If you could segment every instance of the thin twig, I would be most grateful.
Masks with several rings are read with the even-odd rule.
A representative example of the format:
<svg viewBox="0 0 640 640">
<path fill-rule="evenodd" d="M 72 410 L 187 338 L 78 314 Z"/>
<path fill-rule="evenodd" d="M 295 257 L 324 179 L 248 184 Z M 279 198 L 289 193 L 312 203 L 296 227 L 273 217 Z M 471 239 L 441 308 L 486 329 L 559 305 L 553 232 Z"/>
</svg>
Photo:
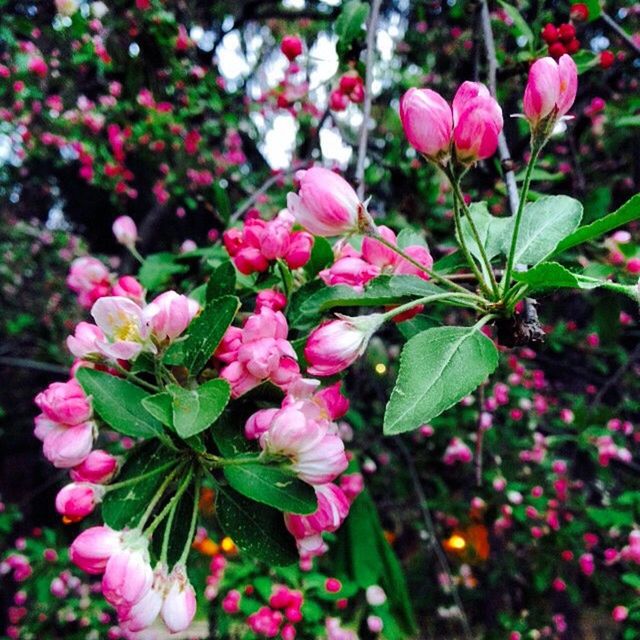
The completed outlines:
<svg viewBox="0 0 640 640">
<path fill-rule="evenodd" d="M 600 17 L 619 37 L 623 39 L 628 46 L 638 55 L 640 55 L 640 47 L 628 33 L 616 22 L 606 12 L 602 11 Z"/>
<path fill-rule="evenodd" d="M 611 388 L 616 386 L 626 372 L 640 356 L 640 345 L 637 345 L 631 353 L 627 361 L 621 365 L 613 375 L 608 378 L 606 383 L 602 386 L 591 402 L 590 407 L 592 408 L 598 405 Z"/>
<path fill-rule="evenodd" d="M 9 357 L 0 357 L 0 365 L 34 370 L 57 374 L 69 374 L 69 368 L 64 366 L 36 361 L 30 359 Z"/>
<path fill-rule="evenodd" d="M 491 20 L 487 0 L 481 0 L 481 21 L 488 67 L 488 83 L 491 96 L 496 97 L 497 84 L 496 80 L 497 74 L 497 61 L 495 43 L 491 25 Z M 513 164 L 504 131 L 501 131 L 498 138 L 498 149 L 504 176 L 511 211 L 514 216 L 519 207 L 519 198 L 516 180 L 512 165 Z"/>
<path fill-rule="evenodd" d="M 484 429 L 482 424 L 483 410 L 485 399 L 485 392 L 486 382 L 478 387 L 478 417 L 476 441 L 475 460 L 476 482 L 477 487 L 482 487 L 483 458 L 483 449 Z"/>
<path fill-rule="evenodd" d="M 365 95 L 363 109 L 363 121 L 360 131 L 356 169 L 355 177 L 357 185 L 357 193 L 360 199 L 363 199 L 365 186 L 364 181 L 364 177 L 368 138 L 368 130 L 371 111 L 372 97 L 372 86 L 374 69 L 375 45 L 375 38 L 377 31 L 377 24 L 382 0 L 373 0 L 371 8 L 371 12 L 367 27 L 367 46 L 366 63 L 365 86 Z"/>
<path fill-rule="evenodd" d="M 426 497 L 412 455 L 402 440 L 397 437 L 396 442 L 398 449 L 405 460 L 412 482 L 424 523 L 431 539 L 430 541 L 437 559 L 442 571 L 446 574 L 454 603 L 459 610 L 460 620 L 464 635 L 467 640 L 473 640 L 473 635 L 459 594 L 445 554 L 438 540 Z"/>
</svg>

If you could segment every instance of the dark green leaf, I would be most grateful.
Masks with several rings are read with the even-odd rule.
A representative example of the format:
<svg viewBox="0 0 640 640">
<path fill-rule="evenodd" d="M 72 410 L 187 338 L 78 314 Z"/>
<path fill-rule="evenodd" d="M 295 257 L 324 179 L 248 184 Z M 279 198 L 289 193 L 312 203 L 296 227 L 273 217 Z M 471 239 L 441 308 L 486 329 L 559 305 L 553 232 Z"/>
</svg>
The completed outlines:
<svg viewBox="0 0 640 640">
<path fill-rule="evenodd" d="M 286 530 L 282 513 L 272 508 L 249 499 L 229 487 L 218 487 L 216 509 L 219 522 L 226 534 L 232 538 L 239 548 L 258 559 L 273 565 L 283 565 L 295 563 L 299 558 L 293 536 Z"/>
<path fill-rule="evenodd" d="M 205 299 L 208 302 L 220 297 L 233 294 L 235 290 L 236 280 L 236 271 L 232 261 L 226 261 L 216 268 L 211 275 L 206 287 L 206 294 Z"/>
<path fill-rule="evenodd" d="M 324 237 L 315 237 L 311 253 L 310 259 L 304 267 L 304 270 L 308 279 L 312 279 L 323 269 L 331 265 L 334 260 L 333 250 L 331 245 Z"/>
<path fill-rule="evenodd" d="M 474 327 L 437 327 L 423 332 L 412 338 L 405 344 L 401 356 L 399 375 L 386 408 L 384 420 L 384 434 L 392 435 L 415 429 L 427 423 L 470 393 L 494 371 L 498 363 L 498 352 L 493 342 Z"/>
<path fill-rule="evenodd" d="M 279 510 L 299 514 L 311 514 L 317 510 L 317 502 L 314 489 L 308 484 L 300 480 L 292 473 L 273 466 L 269 466 L 256 462 L 256 463 L 224 467 L 224 474 L 232 487 L 247 497 L 275 508 Z"/>
<path fill-rule="evenodd" d="M 187 266 L 176 262 L 176 257 L 170 253 L 159 253 L 150 255 L 146 258 L 139 271 L 138 276 L 140 282 L 146 289 L 155 290 L 159 289 L 167 285 L 171 278 L 175 275 L 189 271 Z"/>
<path fill-rule="evenodd" d="M 150 395 L 138 386 L 120 378 L 98 370 L 86 368 L 81 368 L 76 372 L 76 377 L 87 395 L 91 396 L 94 409 L 103 420 L 112 428 L 122 434 L 133 437 L 148 438 L 162 434 L 163 430 L 162 424 L 146 411 L 141 402 Z"/>
<path fill-rule="evenodd" d="M 164 392 L 144 398 L 142 402 L 143 407 L 154 417 L 167 427 L 173 428 L 172 402 L 171 395 L 167 392 Z"/>
<path fill-rule="evenodd" d="M 338 55 L 342 57 L 349 51 L 353 42 L 358 39 L 363 37 L 364 33 L 364 29 L 369 12 L 369 5 L 358 0 L 350 0 L 344 4 L 342 10 L 335 23 L 335 31 L 338 37 L 338 43 L 337 45 Z"/>
</svg>

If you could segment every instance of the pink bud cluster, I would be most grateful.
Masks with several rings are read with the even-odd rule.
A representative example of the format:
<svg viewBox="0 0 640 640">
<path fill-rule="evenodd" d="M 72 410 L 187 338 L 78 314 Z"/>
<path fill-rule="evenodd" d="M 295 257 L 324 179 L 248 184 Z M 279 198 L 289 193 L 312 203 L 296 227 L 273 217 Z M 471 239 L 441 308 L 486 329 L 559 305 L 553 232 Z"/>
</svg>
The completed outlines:
<svg viewBox="0 0 640 640">
<path fill-rule="evenodd" d="M 337 87 L 331 91 L 329 98 L 329 108 L 334 111 L 344 111 L 350 102 L 356 104 L 364 102 L 365 92 L 364 83 L 359 74 L 355 71 L 351 71 L 340 77 Z"/>
<path fill-rule="evenodd" d="M 127 638 L 136 639 L 139 633 L 151 626 L 159 615 L 171 633 L 183 631 L 189 626 L 195 614 L 196 605 L 195 592 L 188 579 L 183 565 L 177 564 L 169 574 L 165 566 L 159 564 L 155 569 L 151 568 L 148 547 L 148 540 L 137 531 L 115 531 L 106 526 L 98 526 L 85 530 L 75 539 L 70 548 L 70 558 L 77 566 L 91 574 L 102 575 L 102 591 L 105 598 L 116 610 L 120 628 Z"/>
<path fill-rule="evenodd" d="M 233 397 L 237 398 L 267 380 L 284 389 L 301 376 L 297 360 L 297 356 L 290 342 L 287 341 L 288 325 L 285 317 L 281 311 L 276 311 L 267 304 L 279 304 L 279 296 L 274 295 L 269 299 L 263 296 L 259 310 L 247 318 L 242 328 L 231 327 L 227 330 L 214 355 L 225 365 L 219 375 L 228 381 L 231 386 Z"/>
<path fill-rule="evenodd" d="M 375 239 L 370 237 L 365 237 L 360 252 L 346 242 L 340 243 L 336 246 L 336 260 L 329 268 L 322 270 L 319 274 L 320 278 L 329 286 L 344 285 L 349 286 L 358 291 L 363 290 L 364 285 L 379 275 L 414 275 L 426 280 L 429 276 L 422 270 L 407 261 Z M 409 245 L 402 250 L 420 264 L 428 269 L 432 268 L 433 260 L 428 249 L 422 245 Z M 377 230 L 390 244 L 397 245 L 397 239 L 395 233 L 387 227 L 380 225 Z"/>
<path fill-rule="evenodd" d="M 235 265 L 240 272 L 246 275 L 256 272 L 263 272 L 276 260 L 281 259 L 292 269 L 296 269 L 305 265 L 309 260 L 313 243 L 313 238 L 308 232 L 292 230 L 295 219 L 287 210 L 283 210 L 272 220 L 267 222 L 258 218 L 253 218 L 246 221 L 242 228 L 233 228 L 224 232 L 223 237 L 224 244 Z"/>
<path fill-rule="evenodd" d="M 494 154 L 498 144 L 498 137 L 503 127 L 503 119 L 501 109 L 484 84 L 466 81 L 457 89 L 451 107 L 441 95 L 430 89 L 409 89 L 402 98 L 400 106 L 400 116 L 407 140 L 418 151 L 434 162 L 447 163 L 452 154 L 463 164 L 471 164 L 479 160 L 486 159 Z"/>
</svg>

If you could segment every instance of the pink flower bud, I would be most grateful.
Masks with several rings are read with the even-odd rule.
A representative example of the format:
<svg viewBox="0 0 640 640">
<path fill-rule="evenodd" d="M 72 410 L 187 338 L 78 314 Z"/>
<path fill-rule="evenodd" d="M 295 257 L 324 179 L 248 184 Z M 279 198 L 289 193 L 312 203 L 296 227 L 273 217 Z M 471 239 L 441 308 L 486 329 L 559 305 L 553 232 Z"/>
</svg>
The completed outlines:
<svg viewBox="0 0 640 640">
<path fill-rule="evenodd" d="M 374 238 L 367 236 L 363 239 L 362 246 L 362 256 L 365 261 L 382 269 L 394 266 L 399 258 L 398 254 Z M 394 232 L 384 225 L 380 225 L 377 230 L 384 238 L 387 241 L 394 245 L 397 244 L 396 236 Z"/>
<path fill-rule="evenodd" d="M 289 193 L 287 197 L 287 206 L 289 210 L 295 217 L 298 223 L 314 235 L 330 237 L 349 233 L 358 230 L 359 215 L 364 206 L 351 186 L 335 172 L 319 167 L 314 167 L 308 170 L 299 171 L 296 175 L 299 185 L 299 194 Z"/>
<path fill-rule="evenodd" d="M 154 336 L 161 341 L 168 339 L 172 340 L 178 337 L 187 327 L 199 310 L 199 306 L 196 301 L 174 291 L 167 291 L 155 298 L 144 310 L 144 317 Z"/>
<path fill-rule="evenodd" d="M 73 482 L 62 488 L 57 494 L 55 502 L 56 510 L 70 521 L 76 521 L 85 517 L 90 514 L 101 500 L 104 489 L 98 485 L 94 485 L 87 483 L 79 483 Z"/>
<path fill-rule="evenodd" d="M 343 284 L 349 286 L 358 291 L 362 291 L 365 284 L 380 274 L 380 268 L 358 257 L 352 256 L 347 256 L 339 259 L 329 268 L 320 271 L 319 276 L 327 286 L 334 286 Z"/>
<path fill-rule="evenodd" d="M 542 120 L 551 115 L 556 119 L 566 114 L 574 103 L 577 91 L 577 68 L 572 58 L 565 54 L 557 62 L 551 57 L 541 58 L 532 65 L 529 74 L 523 102 L 525 115 L 534 128 Z"/>
<path fill-rule="evenodd" d="M 76 482 L 86 482 L 102 484 L 111 479 L 117 468 L 117 459 L 113 456 L 106 452 L 98 449 L 91 452 L 83 462 L 71 470 L 70 474 L 72 479 Z"/>
<path fill-rule="evenodd" d="M 367 625 L 369 630 L 373 633 L 380 633 L 384 627 L 382 619 L 378 616 L 371 615 L 367 617 Z"/>
<path fill-rule="evenodd" d="M 43 436 L 43 452 L 46 458 L 57 468 L 70 468 L 82 463 L 90 453 L 93 445 L 94 431 L 94 422 L 87 422 L 69 427 L 64 426 L 37 419 L 36 433 L 37 437 Z"/>
<path fill-rule="evenodd" d="M 102 581 L 102 591 L 106 600 L 115 607 L 130 607 L 140 601 L 152 585 L 154 576 L 149 561 L 146 540 L 141 537 L 125 542 L 129 545 L 117 551 L 111 556 L 106 564 L 105 571 Z"/>
<path fill-rule="evenodd" d="M 123 606 L 118 609 L 118 619 L 121 627 L 131 632 L 136 632 L 144 630 L 152 625 L 160 613 L 164 599 L 163 596 L 166 586 L 167 581 L 166 570 L 160 563 L 154 572 L 154 581 L 152 587 L 148 589 L 141 599 L 130 607 Z"/>
<path fill-rule="evenodd" d="M 266 307 L 275 311 L 281 311 L 286 305 L 286 297 L 280 292 L 270 289 L 259 291 L 256 300 L 256 312 L 260 312 L 261 308 Z"/>
<path fill-rule="evenodd" d="M 120 533 L 105 526 L 96 526 L 83 531 L 70 546 L 70 558 L 75 565 L 90 574 L 101 574 L 105 569 L 108 561 L 111 556 L 121 549 L 122 538 Z"/>
<path fill-rule="evenodd" d="M 412 88 L 405 93 L 400 102 L 400 116 L 406 137 L 410 144 L 419 152 L 436 161 L 448 156 L 452 138 L 453 124 L 453 116 L 449 104 L 436 92 L 429 89 L 420 89 Z"/>
<path fill-rule="evenodd" d="M 100 328 L 95 325 L 85 322 L 80 322 L 75 329 L 74 335 L 67 338 L 66 343 L 69 350 L 76 358 L 84 359 L 90 356 L 98 354 L 98 349 L 95 341 L 104 340 L 104 335 Z"/>
<path fill-rule="evenodd" d="M 143 301 L 144 290 L 141 284 L 132 276 L 121 276 L 111 290 L 114 296 L 120 296 L 128 298 L 139 304 Z"/>
<path fill-rule="evenodd" d="M 284 257 L 286 264 L 292 269 L 296 269 L 302 267 L 309 261 L 314 241 L 313 236 L 303 231 L 295 231 L 290 236 L 289 247 Z"/>
<path fill-rule="evenodd" d="M 134 247 L 138 237 L 137 228 L 133 219 L 128 216 L 119 216 L 114 222 L 112 228 L 113 233 L 117 241 L 121 244 L 129 248 Z"/>
<path fill-rule="evenodd" d="M 367 603 L 371 606 L 379 606 L 385 603 L 387 599 L 386 594 L 382 587 L 377 585 L 373 585 L 366 588 L 366 597 Z"/>
<path fill-rule="evenodd" d="M 91 403 L 80 385 L 74 378 L 65 383 L 56 382 L 51 384 L 47 389 L 36 396 L 35 403 L 40 408 L 44 415 L 52 421 L 68 425 L 76 425 L 87 421 L 92 415 Z"/>
<path fill-rule="evenodd" d="M 458 99 L 459 114 L 454 111 L 454 144 L 457 158 L 464 163 L 472 163 L 489 157 L 494 154 L 498 143 L 498 137 L 503 127 L 502 111 L 497 103 L 491 96 L 479 94 L 478 96 L 468 100 L 464 97 Z M 461 87 L 463 94 L 468 94 L 468 90 Z"/>
<path fill-rule="evenodd" d="M 283 54 L 291 61 L 292 61 L 302 53 L 302 42 L 299 37 L 291 35 L 287 35 L 283 37 L 281 43 L 280 48 Z"/>
<path fill-rule="evenodd" d="M 357 317 L 339 316 L 339 319 L 327 322 L 321 325 L 310 334 L 304 351 L 306 360 L 309 364 L 308 372 L 313 375 L 322 376 L 328 376 L 336 374 L 350 366 L 359 357 L 364 353 L 371 337 L 383 322 L 383 314 L 370 314 L 372 315 Z"/>
<path fill-rule="evenodd" d="M 168 582 L 168 590 L 163 603 L 161 611 L 161 615 L 164 622 L 168 629 L 173 633 L 183 631 L 188 628 L 195 614 L 196 608 L 196 601 L 195 592 L 187 577 L 184 567 L 180 566 L 176 566 L 169 577 Z"/>
<path fill-rule="evenodd" d="M 613 609 L 612 613 L 612 617 L 614 621 L 619 623 L 625 621 L 628 615 L 628 608 L 620 605 L 618 605 Z"/>
<path fill-rule="evenodd" d="M 229 591 L 223 599 L 221 605 L 223 610 L 228 614 L 232 615 L 238 613 L 240 610 L 240 603 L 241 595 L 239 591 L 234 589 Z"/>
</svg>

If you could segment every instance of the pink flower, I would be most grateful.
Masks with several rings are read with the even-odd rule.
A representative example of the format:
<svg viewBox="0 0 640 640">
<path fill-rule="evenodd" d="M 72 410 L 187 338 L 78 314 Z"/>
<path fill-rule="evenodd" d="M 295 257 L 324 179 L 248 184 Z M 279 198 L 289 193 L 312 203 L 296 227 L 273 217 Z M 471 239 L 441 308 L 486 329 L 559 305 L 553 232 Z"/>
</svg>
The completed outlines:
<svg viewBox="0 0 640 640">
<path fill-rule="evenodd" d="M 333 171 L 319 167 L 314 167 L 307 170 L 299 171 L 296 175 L 299 185 L 299 194 L 289 193 L 287 197 L 287 206 L 289 210 L 295 217 L 298 223 L 314 235 L 330 237 L 355 232 L 358 228 L 360 213 L 364 208 L 353 188 L 341 177 Z"/>
<path fill-rule="evenodd" d="M 280 292 L 270 289 L 260 291 L 257 295 L 255 308 L 258 313 L 264 306 L 275 311 L 280 311 L 287 305 L 286 297 Z"/>
<path fill-rule="evenodd" d="M 262 434 L 260 441 L 261 446 L 268 454 L 283 455 L 291 459 L 291 467 L 301 479 L 312 484 L 322 484 L 330 482 L 346 468 L 348 463 L 345 454 L 343 442 L 337 434 L 330 432 L 328 424 L 307 419 L 303 412 L 287 406 L 276 414 L 268 431 Z"/>
<path fill-rule="evenodd" d="M 358 291 L 362 291 L 367 283 L 380 274 L 380 268 L 370 264 L 361 258 L 355 257 L 344 257 L 339 259 L 330 267 L 320 271 L 319 276 L 327 286 L 347 285 Z"/>
<path fill-rule="evenodd" d="M 184 295 L 179 294 L 174 291 L 167 291 L 158 296 L 148 305 L 144 308 L 143 315 L 154 336 L 160 341 L 173 340 L 182 334 L 199 310 L 198 303 Z"/>
<path fill-rule="evenodd" d="M 72 562 L 81 569 L 91 574 L 101 574 L 105 569 L 109 558 L 122 548 L 122 534 L 106 526 L 96 526 L 83 531 L 72 543 L 69 550 Z"/>
<path fill-rule="evenodd" d="M 48 71 L 48 67 L 45 61 L 41 57 L 33 56 L 29 58 L 27 66 L 28 71 L 42 78 L 46 77 Z"/>
<path fill-rule="evenodd" d="M 221 604 L 222 608 L 226 613 L 232 615 L 240 612 L 240 603 L 241 595 L 238 590 L 232 589 L 227 593 L 223 599 Z"/>
<path fill-rule="evenodd" d="M 461 439 L 454 437 L 449 444 L 444 454 L 443 459 L 444 464 L 448 465 L 452 465 L 458 462 L 467 463 L 472 460 L 472 454 L 469 448 Z"/>
<path fill-rule="evenodd" d="M 43 416 L 37 416 L 36 421 L 36 428 L 34 432 L 36 436 L 43 441 L 43 452 L 46 458 L 57 468 L 70 468 L 82 463 L 90 453 L 93 445 L 95 426 L 94 422 L 87 422 L 69 427 L 52 422 Z"/>
<path fill-rule="evenodd" d="M 153 583 L 140 600 L 131 606 L 120 606 L 118 609 L 118 621 L 120 626 L 127 631 L 132 632 L 136 632 L 141 631 L 151 626 L 157 618 L 161 610 L 167 585 L 167 581 L 166 568 L 159 563 L 153 573 Z"/>
<path fill-rule="evenodd" d="M 285 524 L 290 533 L 298 540 L 319 536 L 324 532 L 334 532 L 339 528 L 349 512 L 349 501 L 343 492 L 337 485 L 331 483 L 314 486 L 318 503 L 318 508 L 313 514 L 305 515 L 285 514 Z M 308 543 L 302 542 L 303 547 L 309 547 Z"/>
<path fill-rule="evenodd" d="M 417 262 L 430 270 L 433 265 L 433 259 L 429 251 L 426 247 L 419 245 L 412 245 L 405 248 L 403 251 Z M 403 258 L 400 257 L 394 269 L 394 275 L 412 275 L 417 276 L 425 280 L 429 280 L 429 275 L 425 272 Z"/>
<path fill-rule="evenodd" d="M 57 494 L 55 502 L 56 510 L 70 521 L 76 521 L 85 517 L 90 514 L 101 500 L 104 490 L 100 485 L 95 485 L 87 483 L 79 483 L 73 482 L 62 488 Z"/>
<path fill-rule="evenodd" d="M 310 258 L 312 249 L 314 242 L 313 236 L 303 231 L 296 231 L 290 234 L 289 247 L 283 259 L 291 269 L 296 269 L 306 265 Z"/>
<path fill-rule="evenodd" d="M 283 37 L 281 43 L 280 48 L 283 54 L 291 61 L 292 61 L 302 53 L 302 42 L 299 37 L 291 35 L 287 35 Z"/>
<path fill-rule="evenodd" d="M 87 421 L 92 415 L 91 401 L 86 395 L 80 385 L 74 378 L 65 383 L 56 382 L 51 384 L 47 389 L 36 396 L 35 402 L 46 417 L 53 421 L 68 425 L 76 425 Z"/>
<path fill-rule="evenodd" d="M 79 302 L 83 307 L 88 308 L 99 298 L 109 294 L 110 288 L 110 274 L 107 268 L 98 260 L 89 256 L 77 258 L 72 262 L 69 274 L 67 278 L 67 284 L 79 297 Z"/>
<path fill-rule="evenodd" d="M 574 61 L 569 55 L 565 54 L 556 62 L 552 57 L 545 57 L 538 60 L 531 66 L 523 102 L 525 115 L 534 128 L 542 120 L 550 116 L 555 119 L 564 116 L 574 103 L 577 91 L 577 68 Z"/>
<path fill-rule="evenodd" d="M 502 111 L 497 103 L 489 94 L 488 90 L 484 85 L 477 83 L 465 82 L 459 89 L 454 98 L 454 131 L 453 135 L 456 157 L 464 163 L 472 163 L 489 157 L 494 154 L 498 143 L 498 136 L 503 127 Z"/>
<path fill-rule="evenodd" d="M 85 359 L 88 357 L 98 355 L 99 352 L 95 342 L 104 340 L 104 335 L 100 328 L 95 325 L 85 322 L 80 322 L 75 329 L 74 335 L 67 338 L 66 343 L 69 350 L 76 358 Z"/>
<path fill-rule="evenodd" d="M 130 299 L 138 304 L 141 304 L 144 296 L 144 290 L 141 284 L 132 276 L 123 276 L 118 279 L 116 283 L 112 288 L 111 295 L 125 297 Z"/>
<path fill-rule="evenodd" d="M 133 219 L 128 216 L 119 216 L 114 222 L 112 226 L 112 230 L 115 237 L 118 242 L 128 248 L 134 247 L 138 237 L 137 227 Z"/>
<path fill-rule="evenodd" d="M 168 589 L 161 610 L 161 615 L 164 622 L 170 632 L 175 633 L 187 629 L 191 623 L 195 614 L 196 608 L 196 601 L 195 592 L 189 581 L 184 567 L 180 565 L 176 565 L 168 579 Z"/>
<path fill-rule="evenodd" d="M 367 262 L 383 270 L 389 267 L 393 267 L 399 260 L 398 254 L 372 237 L 367 236 L 363 239 L 362 246 L 362 258 Z M 382 224 L 377 227 L 379 233 L 384 237 L 384 239 L 394 245 L 398 245 L 395 233 L 390 229 Z"/>
<path fill-rule="evenodd" d="M 338 316 L 339 319 L 327 322 L 321 325 L 311 333 L 305 347 L 305 357 L 309 365 L 308 370 L 310 374 L 323 377 L 336 374 L 350 366 L 358 358 L 364 353 L 371 337 L 383 322 L 383 314 L 372 314 L 358 317 Z"/>
<path fill-rule="evenodd" d="M 104 333 L 105 340 L 95 342 L 102 354 L 113 359 L 129 360 L 135 358 L 143 349 L 154 353 L 156 349 L 149 339 L 149 329 L 141 307 L 128 298 L 116 296 L 102 297 L 92 306 L 91 313 L 96 323 Z"/>
<path fill-rule="evenodd" d="M 102 581 L 102 591 L 106 600 L 115 607 L 129 607 L 139 602 L 153 584 L 153 572 L 150 566 L 146 540 L 139 534 L 131 532 L 129 539 L 125 539 L 125 546 L 113 554 L 106 564 L 104 575 Z"/>
<path fill-rule="evenodd" d="M 453 116 L 449 104 L 434 90 L 410 88 L 403 96 L 400 103 L 400 116 L 406 137 L 410 144 L 419 152 L 431 159 L 437 161 L 444 159 L 448 156 L 452 138 L 453 122 Z"/>
<path fill-rule="evenodd" d="M 583 573 L 588 577 L 594 573 L 595 569 L 595 565 L 593 555 L 589 553 L 585 553 L 580 556 L 579 561 L 580 568 Z"/>
<path fill-rule="evenodd" d="M 612 617 L 615 622 L 619 623 L 625 621 L 628 616 L 628 608 L 620 605 L 618 605 L 613 609 L 612 613 Z"/>
<path fill-rule="evenodd" d="M 101 484 L 110 480 L 116 472 L 118 464 L 116 458 L 105 451 L 97 449 L 91 452 L 83 462 L 71 470 L 70 474 L 72 479 L 77 482 L 88 482 Z"/>
</svg>

